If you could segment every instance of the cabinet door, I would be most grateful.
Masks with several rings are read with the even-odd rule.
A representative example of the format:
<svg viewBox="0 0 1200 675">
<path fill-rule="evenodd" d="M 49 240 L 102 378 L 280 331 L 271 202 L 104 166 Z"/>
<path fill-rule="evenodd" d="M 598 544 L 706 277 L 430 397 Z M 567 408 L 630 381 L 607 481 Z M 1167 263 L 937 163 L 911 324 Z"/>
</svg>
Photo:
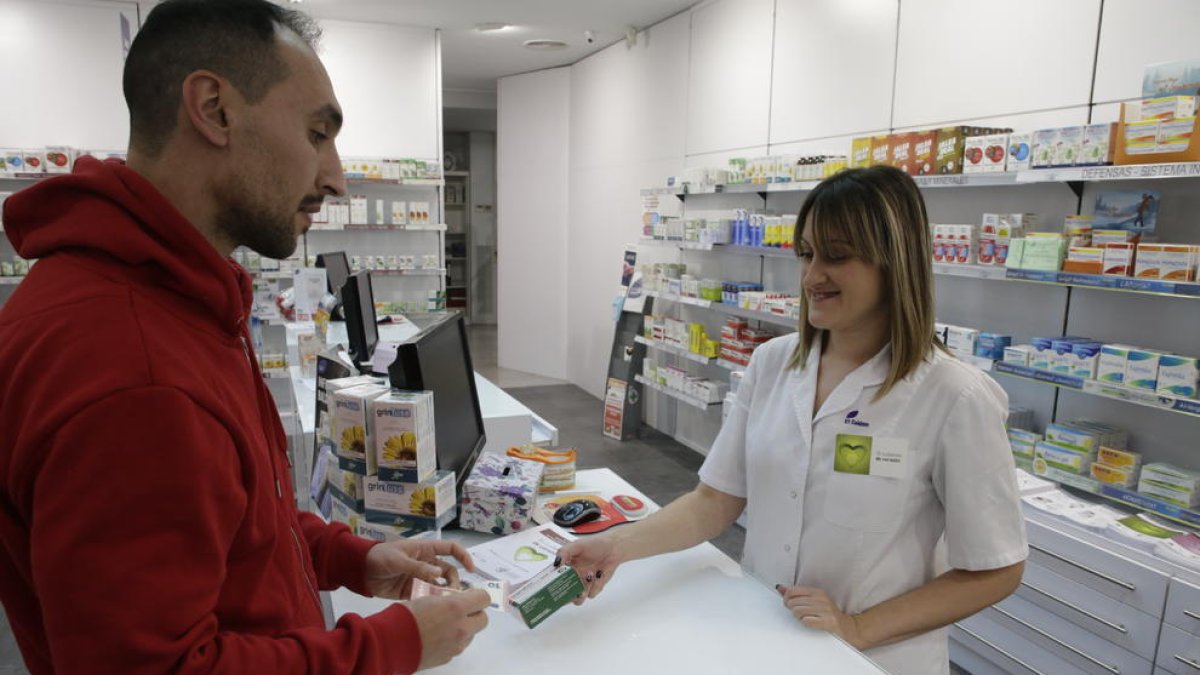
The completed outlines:
<svg viewBox="0 0 1200 675">
<path fill-rule="evenodd" d="M 1029 561 L 1150 615 L 1161 618 L 1165 602 L 1168 577 L 1157 570 L 1036 522 L 1026 520 L 1030 552 Z"/>
<path fill-rule="evenodd" d="M 1017 596 L 1012 596 L 983 612 L 992 620 L 1082 671 L 1096 675 L 1151 675 L 1154 665 L 1150 659 L 1146 659 L 1110 643 L 1106 640 Z"/>
<path fill-rule="evenodd" d="M 1157 646 L 1160 623 L 1159 618 L 1129 606 L 1058 574 L 1036 563 L 1029 562 L 1026 566 L 1021 584 L 1016 592 L 1018 596 L 1062 618 L 1067 620 L 1116 645 L 1131 651 L 1148 660 L 1153 660 Z"/>
<path fill-rule="evenodd" d="M 1165 623 L 1162 627 L 1156 663 L 1158 669 L 1177 675 L 1200 675 L 1200 638 Z"/>
<path fill-rule="evenodd" d="M 1166 607 L 1163 619 L 1165 623 L 1172 625 L 1194 635 L 1200 635 L 1200 587 L 1176 577 L 1170 582 Z"/>
</svg>

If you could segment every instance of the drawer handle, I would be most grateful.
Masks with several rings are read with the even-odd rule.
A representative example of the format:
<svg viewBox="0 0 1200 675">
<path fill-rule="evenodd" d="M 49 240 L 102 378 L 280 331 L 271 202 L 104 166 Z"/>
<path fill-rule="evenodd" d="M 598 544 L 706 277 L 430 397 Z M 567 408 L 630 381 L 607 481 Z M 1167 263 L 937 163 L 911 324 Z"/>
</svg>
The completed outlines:
<svg viewBox="0 0 1200 675">
<path fill-rule="evenodd" d="M 1120 674 L 1119 668 L 1113 666 L 1100 661 L 1088 654 L 1014 615 L 1007 611 L 997 606 L 992 606 L 993 610 L 1021 625 L 1029 629 L 1048 640 L 1064 648 L 1098 666 L 1116 675 Z"/>
<path fill-rule="evenodd" d="M 1200 663 L 1197 662 L 1177 654 L 1173 655 L 1173 657 L 1176 660 L 1186 665 L 1195 670 L 1200 670 Z"/>
<path fill-rule="evenodd" d="M 1196 614 L 1189 610 L 1183 610 L 1183 614 L 1188 617 L 1193 619 L 1200 620 L 1200 615 Z"/>
<path fill-rule="evenodd" d="M 1086 617 L 1102 624 L 1111 629 L 1119 632 L 1123 634 L 1128 634 L 1128 631 L 1124 625 L 1111 622 L 1062 598 L 1054 595 L 1044 590 L 1022 580 L 1021 585 L 1047 598 L 1057 602 L 1073 610 Z"/>
<path fill-rule="evenodd" d="M 1130 591 L 1136 591 L 1136 586 L 1131 583 L 1123 581 L 1087 566 L 1065 557 L 1042 548 L 1033 544 L 1029 544 L 1029 548 L 1070 565 Z"/>
<path fill-rule="evenodd" d="M 956 627 L 967 635 L 1012 661 L 1026 670 L 1037 675 L 1045 675 L 1045 674 L 1029 665 L 1020 659 L 1001 648 L 990 641 L 970 630 L 960 624 L 955 624 Z"/>
</svg>

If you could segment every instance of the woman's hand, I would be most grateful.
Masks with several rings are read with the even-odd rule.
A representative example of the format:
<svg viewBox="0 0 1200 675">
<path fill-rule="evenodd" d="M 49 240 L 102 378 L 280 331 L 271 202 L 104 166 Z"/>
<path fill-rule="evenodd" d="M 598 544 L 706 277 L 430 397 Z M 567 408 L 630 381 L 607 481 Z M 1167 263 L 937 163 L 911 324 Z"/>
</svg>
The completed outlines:
<svg viewBox="0 0 1200 675">
<path fill-rule="evenodd" d="M 470 572 L 476 570 L 470 556 L 460 544 L 445 540 L 403 540 L 381 543 L 371 548 L 367 555 L 365 574 L 367 587 L 373 596 L 392 599 L 407 599 L 411 593 L 412 579 L 419 578 L 434 584 L 440 577 L 452 586 L 457 586 L 459 581 L 457 568 L 442 556 L 452 557 Z"/>
<path fill-rule="evenodd" d="M 555 567 L 565 564 L 575 569 L 584 583 L 587 592 L 575 600 L 575 604 L 582 604 L 585 598 L 595 598 L 603 589 L 623 561 L 617 549 L 616 539 L 612 536 L 595 536 L 571 542 L 561 548 L 555 561 Z"/>
<path fill-rule="evenodd" d="M 824 630 L 837 636 L 858 650 L 865 649 L 855 616 L 844 613 L 829 597 L 823 590 L 810 587 L 777 585 L 776 589 L 782 597 L 784 604 L 802 624 L 810 628 Z"/>
</svg>

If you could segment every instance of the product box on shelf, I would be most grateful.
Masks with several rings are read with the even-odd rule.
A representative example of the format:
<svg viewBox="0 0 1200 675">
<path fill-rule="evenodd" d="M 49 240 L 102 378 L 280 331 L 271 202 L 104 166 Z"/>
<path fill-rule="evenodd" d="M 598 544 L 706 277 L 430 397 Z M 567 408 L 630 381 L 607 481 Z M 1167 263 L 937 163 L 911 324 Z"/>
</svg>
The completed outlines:
<svg viewBox="0 0 1200 675">
<path fill-rule="evenodd" d="M 872 137 L 860 137 L 852 140 L 849 166 L 852 168 L 863 168 L 871 165 L 871 159 Z"/>
<path fill-rule="evenodd" d="M 1155 392 L 1157 388 L 1158 369 L 1160 353 L 1142 349 L 1129 349 L 1126 359 L 1125 386 L 1127 387 Z"/>
<path fill-rule="evenodd" d="M 1138 155 L 1155 153 L 1157 149 L 1160 123 L 1156 120 L 1130 122 L 1124 125 L 1123 135 L 1124 145 L 1124 151 L 1129 154 Z"/>
<path fill-rule="evenodd" d="M 1017 345 L 1005 347 L 1003 352 L 1002 359 L 1004 362 L 1027 367 L 1031 366 L 1031 358 L 1034 351 L 1032 345 Z"/>
<path fill-rule="evenodd" d="M 1155 147 L 1155 152 L 1181 152 L 1187 150 L 1195 133 L 1196 117 L 1191 117 L 1159 122 Z"/>
<path fill-rule="evenodd" d="M 1183 282 L 1190 282 L 1196 280 L 1197 247 L 1189 245 L 1169 244 L 1163 244 L 1159 252 L 1159 278 L 1163 280 Z"/>
<path fill-rule="evenodd" d="M 21 152 L 23 165 L 23 172 L 28 173 L 45 173 L 45 159 L 42 151 L 36 150 L 24 150 Z"/>
<path fill-rule="evenodd" d="M 1008 134 L 991 134 L 967 137 L 965 141 L 963 173 L 984 173 L 1001 172 L 1005 171 L 1008 143 Z"/>
<path fill-rule="evenodd" d="M 1111 384 L 1124 384 L 1129 351 L 1137 349 L 1126 345 L 1114 344 L 1106 344 L 1101 347 L 1098 360 L 1096 380 Z"/>
<path fill-rule="evenodd" d="M 1103 123 L 1101 124 L 1093 124 L 1083 127 L 1083 133 L 1080 158 L 1080 165 L 1107 165 L 1112 163 L 1114 150 L 1116 145 L 1116 123 Z"/>
<path fill-rule="evenodd" d="M 1072 345 L 1071 350 L 1067 355 L 1069 364 L 1069 374 L 1086 379 L 1095 379 L 1098 367 L 1099 355 L 1102 345 L 1097 342 L 1081 342 Z"/>
<path fill-rule="evenodd" d="M 1008 156 L 1006 166 L 1006 171 L 1021 171 L 1031 168 L 1033 152 L 1033 133 L 1029 132 L 1010 133 L 1008 144 Z"/>
<path fill-rule="evenodd" d="M 1092 234 L 1092 245 L 1102 247 L 1111 244 L 1129 244 L 1132 233 L 1126 230 L 1093 229 Z"/>
<path fill-rule="evenodd" d="M 1104 270 L 1104 259 L 1105 249 L 1101 247 L 1077 246 L 1071 246 L 1068 250 L 1067 257 L 1063 264 L 1062 271 L 1086 274 L 1101 274 Z"/>
<path fill-rule="evenodd" d="M 1137 117 L 1133 121 L 1157 120 L 1162 121 L 1193 117 L 1196 113 L 1196 96 L 1168 96 L 1158 98 L 1141 100 L 1131 107 Z"/>
<path fill-rule="evenodd" d="M 1033 152 L 1031 164 L 1032 169 L 1053 167 L 1058 140 L 1059 129 L 1043 129 L 1033 132 Z"/>
<path fill-rule="evenodd" d="M 1157 380 L 1157 393 L 1165 395 L 1192 398 L 1197 398 L 1200 385 L 1200 361 L 1194 357 L 1164 354 L 1159 357 Z"/>
<path fill-rule="evenodd" d="M 936 143 L 937 131 L 933 130 L 915 132 L 911 136 L 911 162 L 907 169 L 910 175 L 929 175 L 936 173 L 937 155 L 937 148 Z"/>
<path fill-rule="evenodd" d="M 1035 446 L 1035 467 L 1042 463 L 1058 470 L 1080 475 L 1087 475 L 1093 459 L 1092 453 L 1067 445 L 1048 440 L 1037 442 Z"/>
<path fill-rule="evenodd" d="M 45 148 L 45 157 L 46 161 L 45 168 L 46 173 L 53 174 L 66 174 L 70 172 L 77 156 L 77 151 L 73 148 L 62 146 L 56 146 Z"/>
<path fill-rule="evenodd" d="M 390 224 L 395 225 L 404 225 L 408 224 L 408 205 L 406 201 L 393 201 L 391 204 L 391 217 Z"/>
<path fill-rule="evenodd" d="M 872 165 L 877 165 L 881 164 L 886 165 L 890 165 L 891 150 L 891 136 L 886 135 L 872 137 L 871 152 L 871 161 Z"/>
<path fill-rule="evenodd" d="M 1105 245 L 1103 273 L 1107 275 L 1118 276 L 1130 276 L 1134 269 L 1137 245 L 1132 243 L 1110 243 Z"/>
<path fill-rule="evenodd" d="M 0 151 L 0 156 L 3 160 L 3 165 L 0 169 L 0 174 L 12 174 L 27 173 L 24 163 L 24 157 L 22 153 L 19 149 L 5 149 Z"/>
<path fill-rule="evenodd" d="M 344 470 L 335 462 L 330 462 L 326 475 L 328 484 L 333 498 L 340 502 L 353 511 L 360 514 L 365 511 L 365 494 L 363 482 L 364 476 L 360 474 Z"/>
<path fill-rule="evenodd" d="M 1114 163 L 1118 165 L 1129 164 L 1187 162 L 1200 161 L 1200 143 L 1196 142 L 1197 119 L 1194 114 L 1165 120 L 1160 118 L 1144 119 L 1145 102 L 1122 103 L 1121 117 L 1118 123 L 1117 146 L 1114 152 Z M 1166 131 L 1161 130 L 1163 125 L 1167 125 Z M 1176 109 L 1172 112 L 1187 112 Z"/>
<path fill-rule="evenodd" d="M 1097 461 L 1107 466 L 1135 470 L 1141 469 L 1142 458 L 1141 454 L 1136 452 L 1102 446 L 1097 453 Z"/>
<path fill-rule="evenodd" d="M 944 127 L 937 130 L 935 160 L 935 169 L 938 174 L 955 174 L 962 173 L 963 168 L 964 144 L 966 133 L 966 127 L 960 126 Z"/>
<path fill-rule="evenodd" d="M 1131 489 L 1137 484 L 1138 470 L 1111 466 L 1097 462 L 1090 464 L 1090 473 L 1091 477 L 1102 483 L 1127 489 Z"/>
<path fill-rule="evenodd" d="M 1161 279 L 1164 245 L 1155 243 L 1137 244 L 1136 261 L 1134 268 L 1134 276 L 1138 278 L 1155 279 Z"/>
<path fill-rule="evenodd" d="M 1084 129 L 1081 125 L 1059 128 L 1055 146 L 1055 150 L 1053 162 L 1053 166 L 1072 166 L 1078 163 L 1081 156 Z"/>
<path fill-rule="evenodd" d="M 996 360 L 1003 359 L 1006 350 L 1011 344 L 1013 338 L 1009 335 L 998 334 L 986 332 L 981 332 L 978 336 L 975 347 L 974 354 L 976 356 Z"/>
<path fill-rule="evenodd" d="M 946 346 L 953 352 L 966 355 L 973 355 L 980 335 L 979 330 L 956 326 L 949 326 L 947 329 L 947 337 Z"/>
<path fill-rule="evenodd" d="M 914 134 L 907 132 L 900 132 L 891 135 L 889 143 L 889 164 L 894 167 L 911 174 L 913 142 Z"/>
</svg>

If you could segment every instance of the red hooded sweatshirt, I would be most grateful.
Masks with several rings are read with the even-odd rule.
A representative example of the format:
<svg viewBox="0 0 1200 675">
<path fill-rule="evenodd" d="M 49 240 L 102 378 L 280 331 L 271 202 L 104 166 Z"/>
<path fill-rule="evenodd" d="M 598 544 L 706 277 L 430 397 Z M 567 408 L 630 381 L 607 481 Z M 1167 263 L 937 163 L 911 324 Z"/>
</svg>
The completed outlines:
<svg viewBox="0 0 1200 675">
<path fill-rule="evenodd" d="M 285 434 L 246 337 L 252 287 L 244 270 L 223 258 L 148 181 L 119 162 L 80 158 L 72 175 L 48 179 L 7 199 L 3 210 L 7 235 L 21 256 L 39 260 L 0 312 L 0 598 L 32 675 L 95 673 L 407 673 L 416 670 L 421 656 L 419 632 L 409 609 L 399 603 L 369 618 L 348 615 L 327 631 L 317 590 L 344 586 L 364 595 L 364 562 L 372 543 L 296 509 L 290 485 Z"/>
</svg>

